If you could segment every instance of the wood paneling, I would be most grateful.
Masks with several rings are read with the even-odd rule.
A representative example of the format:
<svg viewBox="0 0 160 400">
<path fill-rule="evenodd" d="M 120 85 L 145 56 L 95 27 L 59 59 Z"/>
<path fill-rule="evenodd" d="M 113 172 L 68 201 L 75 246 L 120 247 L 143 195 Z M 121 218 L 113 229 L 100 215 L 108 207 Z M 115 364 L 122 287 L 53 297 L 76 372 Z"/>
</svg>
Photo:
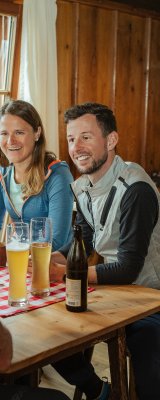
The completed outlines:
<svg viewBox="0 0 160 400">
<path fill-rule="evenodd" d="M 159 0 L 122 0 L 116 0 L 116 2 L 122 3 L 133 6 L 136 8 L 140 8 L 142 9 L 156 11 L 160 12 L 160 4 Z M 109 0 L 111 1 L 113 0 Z"/>
<path fill-rule="evenodd" d="M 120 137 L 118 149 L 119 152 L 122 157 L 127 160 L 141 162 L 141 149 L 142 131 L 141 127 L 143 122 L 144 115 L 142 113 L 142 104 L 144 81 L 144 49 L 145 21 L 144 17 L 133 16 L 130 14 L 119 13 L 117 37 L 117 52 L 116 75 L 115 109 L 115 113 L 117 118 Z"/>
<path fill-rule="evenodd" d="M 13 1 L 7 1 L 2 0 L 1 2 L 0 0 L 0 13 L 8 14 L 10 15 L 14 15 L 16 16 L 22 6 L 20 6 Z"/>
<path fill-rule="evenodd" d="M 62 1 L 58 6 L 57 30 L 58 36 L 57 48 L 58 66 L 58 94 L 59 102 L 58 100 L 59 118 L 59 133 L 60 143 L 59 141 L 60 149 L 60 155 L 61 159 L 66 159 L 69 163 L 69 158 L 67 148 L 66 136 L 65 132 L 65 128 L 63 120 L 63 115 L 64 111 L 72 102 L 72 96 L 73 98 L 72 89 L 72 77 L 74 78 L 73 68 L 74 66 L 73 58 L 74 48 L 74 20 L 75 12 L 74 7 L 69 4 Z"/>
<path fill-rule="evenodd" d="M 94 101 L 104 103 L 111 107 L 116 114 L 120 139 L 118 147 L 119 154 L 125 159 L 137 162 L 144 166 L 149 173 L 155 170 L 160 172 L 160 133 L 160 46 L 159 42 L 160 32 L 160 2 L 156 0 L 119 0 L 115 2 L 111 0 L 57 0 L 57 42 L 58 64 L 58 90 L 60 158 L 66 160 L 70 165 L 75 178 L 77 173 L 69 158 L 66 139 L 66 130 L 63 119 L 64 110 L 72 105 L 86 101 Z M 18 17 L 18 27 L 16 41 L 16 52 L 14 62 L 14 71 L 12 87 L 12 96 L 16 98 L 18 84 L 21 30 L 22 4 L 24 0 L 0 0 L 0 10 L 4 13 L 8 10 Z"/>
<path fill-rule="evenodd" d="M 146 150 L 145 148 L 146 156 L 146 167 L 149 172 L 155 170 L 160 171 L 160 21 L 154 20 L 152 21 L 151 34 L 150 56 L 149 71 L 149 78 L 148 101 L 147 128 L 147 133 Z"/>
<path fill-rule="evenodd" d="M 106 102 L 111 105 L 114 86 L 114 66 L 115 44 L 113 40 L 115 33 L 115 28 L 116 24 L 115 22 L 116 16 L 113 10 L 98 9 L 94 7 L 80 5 L 79 20 L 79 47 L 77 63 L 78 65 L 77 94 L 76 102 L 85 101 L 93 101 Z M 112 47 L 108 44 L 113 43 Z"/>
<path fill-rule="evenodd" d="M 159 138 L 160 120 L 160 47 L 159 43 L 160 29 L 160 13 L 156 6 L 146 10 L 143 2 L 143 9 L 133 7 L 134 2 L 130 1 L 117 3 L 105 0 L 98 1 L 92 0 L 57 0 L 58 11 L 57 26 L 58 66 L 59 90 L 60 157 L 69 161 L 63 118 L 64 110 L 74 104 L 86 101 L 94 101 L 104 103 L 113 109 L 116 115 L 120 137 L 118 152 L 125 159 L 137 162 L 144 166 L 148 172 L 155 170 L 160 171 L 160 142 Z M 76 171 L 70 162 L 74 176 L 76 176 Z"/>
</svg>

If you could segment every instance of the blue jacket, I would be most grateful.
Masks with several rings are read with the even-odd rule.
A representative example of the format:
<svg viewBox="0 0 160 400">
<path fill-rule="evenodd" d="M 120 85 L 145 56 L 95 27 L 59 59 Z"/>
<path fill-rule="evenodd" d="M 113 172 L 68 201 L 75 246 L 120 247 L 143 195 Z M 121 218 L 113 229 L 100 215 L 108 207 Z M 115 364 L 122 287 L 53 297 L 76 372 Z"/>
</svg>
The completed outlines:
<svg viewBox="0 0 160 400">
<path fill-rule="evenodd" d="M 12 220 L 16 222 L 21 221 L 30 223 L 31 218 L 36 217 L 49 217 L 52 219 L 53 227 L 53 235 L 52 250 L 57 250 L 62 246 L 70 241 L 72 237 L 72 222 L 73 196 L 70 187 L 70 183 L 74 181 L 66 161 L 61 162 L 57 162 L 49 167 L 51 171 L 49 177 L 45 180 L 43 188 L 39 194 L 30 196 L 30 197 L 24 200 L 22 207 L 21 214 L 17 212 L 10 198 L 10 187 L 11 171 L 11 167 L 4 168 L 0 167 L 0 229 L 2 225 L 5 212 L 7 210 Z"/>
</svg>

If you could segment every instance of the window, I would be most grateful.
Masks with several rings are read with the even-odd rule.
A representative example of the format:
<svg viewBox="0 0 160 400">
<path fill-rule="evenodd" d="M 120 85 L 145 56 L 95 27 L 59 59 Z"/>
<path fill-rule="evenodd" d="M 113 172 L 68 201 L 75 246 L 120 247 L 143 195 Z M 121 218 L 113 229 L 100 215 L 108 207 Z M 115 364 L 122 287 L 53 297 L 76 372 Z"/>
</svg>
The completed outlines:
<svg viewBox="0 0 160 400">
<path fill-rule="evenodd" d="M 15 16 L 11 16 L 0 14 L 0 107 L 11 95 L 11 87 L 13 71 L 13 60 L 15 47 L 16 25 L 17 19 Z"/>
<path fill-rule="evenodd" d="M 17 99 L 19 77 L 20 57 L 21 40 L 22 22 L 23 0 L 0 0 L 0 107 L 7 101 L 11 98 Z"/>
</svg>

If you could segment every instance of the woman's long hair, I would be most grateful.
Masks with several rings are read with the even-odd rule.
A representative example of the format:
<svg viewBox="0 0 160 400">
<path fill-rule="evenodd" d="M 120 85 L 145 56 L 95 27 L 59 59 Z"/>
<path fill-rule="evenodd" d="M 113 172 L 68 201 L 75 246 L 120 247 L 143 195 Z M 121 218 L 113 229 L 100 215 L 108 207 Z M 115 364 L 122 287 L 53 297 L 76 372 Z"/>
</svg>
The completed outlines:
<svg viewBox="0 0 160 400">
<path fill-rule="evenodd" d="M 28 123 L 32 127 L 34 132 L 37 132 L 38 128 L 41 127 L 41 133 L 38 141 L 35 141 L 35 145 L 34 150 L 32 156 L 31 162 L 26 172 L 27 172 L 25 181 L 22 187 L 23 197 L 26 198 L 32 195 L 39 193 L 42 189 L 44 184 L 45 175 L 47 171 L 49 165 L 52 161 L 56 160 L 56 156 L 54 153 L 46 151 L 46 142 L 43 124 L 39 115 L 35 108 L 29 103 L 22 100 L 11 100 L 11 101 L 3 105 L 0 110 L 0 120 L 4 115 L 9 114 L 17 116 L 21 118 Z M 4 167 L 8 166 L 9 162 L 0 148 L 0 165 Z"/>
</svg>

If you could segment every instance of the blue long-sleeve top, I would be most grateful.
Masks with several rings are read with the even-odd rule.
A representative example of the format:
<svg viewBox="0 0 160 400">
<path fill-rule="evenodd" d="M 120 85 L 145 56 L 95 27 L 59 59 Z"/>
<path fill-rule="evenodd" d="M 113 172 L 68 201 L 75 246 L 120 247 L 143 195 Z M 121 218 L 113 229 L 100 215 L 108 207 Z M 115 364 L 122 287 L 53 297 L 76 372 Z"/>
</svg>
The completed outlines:
<svg viewBox="0 0 160 400">
<path fill-rule="evenodd" d="M 73 199 L 73 195 L 69 184 L 73 181 L 73 178 L 66 162 L 62 161 L 63 162 L 57 162 L 50 166 L 51 172 L 49 176 L 44 182 L 43 188 L 39 194 L 33 195 L 24 200 L 22 207 L 21 214 L 16 210 L 10 198 L 10 187 L 11 171 L 11 167 L 4 168 L 0 167 L 0 229 L 2 225 L 5 212 L 7 210 L 13 222 L 21 221 L 30 223 L 31 218 L 40 217 L 50 217 L 53 225 L 53 235 L 52 250 L 57 250 L 62 246 L 71 241 L 72 235 L 72 221 Z"/>
</svg>

